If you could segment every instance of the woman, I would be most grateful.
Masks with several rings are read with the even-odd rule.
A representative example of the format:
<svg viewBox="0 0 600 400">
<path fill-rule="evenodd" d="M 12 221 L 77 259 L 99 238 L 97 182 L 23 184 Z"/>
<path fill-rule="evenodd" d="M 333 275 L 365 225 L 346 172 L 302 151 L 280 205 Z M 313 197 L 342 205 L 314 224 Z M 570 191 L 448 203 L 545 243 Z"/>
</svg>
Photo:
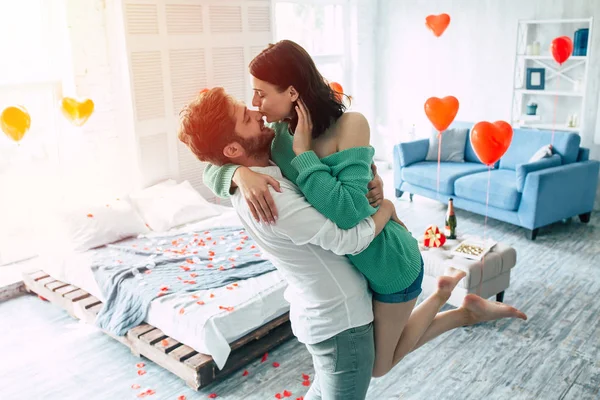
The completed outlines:
<svg viewBox="0 0 600 400">
<path fill-rule="evenodd" d="M 291 41 L 282 41 L 265 49 L 250 64 L 254 90 L 253 105 L 259 108 L 276 132 L 271 151 L 271 158 L 279 166 L 286 178 L 296 183 L 310 203 L 324 215 L 343 229 L 349 229 L 377 211 L 367 198 L 368 186 L 373 178 L 371 167 L 375 150 L 369 145 L 369 127 L 365 117 L 358 113 L 346 112 L 343 104 L 318 71 L 312 59 L 303 48 Z M 423 264 L 417 242 L 395 217 L 362 253 L 348 257 L 367 279 L 373 292 L 375 341 L 376 353 L 373 376 L 383 376 L 408 353 L 413 350 L 456 285 L 466 274 L 451 268 L 447 276 L 440 278 L 437 292 L 428 298 L 413 312 L 421 287 L 423 276 Z M 258 193 L 267 193 L 266 186 L 271 180 L 246 168 L 228 165 L 218 168 L 210 165 L 205 172 L 205 183 L 218 195 L 226 197 L 234 183 L 240 188 L 251 205 L 268 213 L 270 198 Z"/>
</svg>

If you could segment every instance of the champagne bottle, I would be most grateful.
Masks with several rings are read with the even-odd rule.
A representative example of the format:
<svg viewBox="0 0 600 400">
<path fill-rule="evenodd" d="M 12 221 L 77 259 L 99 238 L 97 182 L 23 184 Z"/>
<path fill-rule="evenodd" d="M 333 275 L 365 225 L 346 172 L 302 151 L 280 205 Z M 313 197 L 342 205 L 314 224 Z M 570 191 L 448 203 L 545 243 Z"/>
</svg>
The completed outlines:
<svg viewBox="0 0 600 400">
<path fill-rule="evenodd" d="M 453 200 L 454 199 L 450 198 L 448 204 L 448 208 L 446 216 L 445 225 L 445 234 L 448 239 L 456 239 L 456 233 L 457 221 L 453 205 Z"/>
</svg>

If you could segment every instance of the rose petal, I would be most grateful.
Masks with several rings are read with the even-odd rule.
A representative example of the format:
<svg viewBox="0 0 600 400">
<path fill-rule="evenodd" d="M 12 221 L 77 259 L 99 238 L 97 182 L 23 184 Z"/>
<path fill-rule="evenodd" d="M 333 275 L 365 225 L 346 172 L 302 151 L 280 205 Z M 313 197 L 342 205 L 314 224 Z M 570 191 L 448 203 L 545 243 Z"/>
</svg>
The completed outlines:
<svg viewBox="0 0 600 400">
<path fill-rule="evenodd" d="M 192 273 L 191 272 L 190 277 L 194 278 L 198 277 L 198 274 L 196 273 Z"/>
<path fill-rule="evenodd" d="M 212 298 L 216 297 L 215 296 L 215 295 L 211 293 L 209 297 Z"/>
<path fill-rule="evenodd" d="M 147 393 L 146 392 L 142 392 L 137 395 L 138 398 L 142 398 L 147 396 Z"/>
<path fill-rule="evenodd" d="M 203 301 L 198 301 L 197 304 L 199 305 L 203 305 L 206 303 Z"/>
<path fill-rule="evenodd" d="M 216 393 L 212 393 L 210 394 L 206 397 L 213 399 L 217 397 L 217 394 Z"/>
<path fill-rule="evenodd" d="M 208 263 L 207 268 L 212 268 L 215 266 L 213 264 L 209 264 Z"/>
<path fill-rule="evenodd" d="M 194 299 L 199 299 L 199 296 L 194 294 L 195 295 L 190 296 Z"/>
<path fill-rule="evenodd" d="M 261 362 L 265 362 L 268 358 L 268 353 L 265 353 L 262 358 L 261 361 Z"/>
<path fill-rule="evenodd" d="M 181 315 L 185 313 L 185 309 L 183 308 L 182 307 L 179 311 L 180 316 Z"/>
<path fill-rule="evenodd" d="M 141 370 L 141 369 L 137 371 L 137 374 L 140 376 L 144 375 L 145 373 L 146 375 L 146 371 L 145 370 Z"/>
<path fill-rule="evenodd" d="M 236 283 L 234 283 L 231 285 L 236 287 L 239 285 Z"/>
<path fill-rule="evenodd" d="M 303 396 L 299 397 L 295 400 L 304 400 Z"/>
<path fill-rule="evenodd" d="M 136 367 L 139 369 L 143 368 L 145 367 L 145 363 L 139 363 L 135 365 L 137 366 Z"/>
<path fill-rule="evenodd" d="M 146 391 L 147 396 L 148 395 L 152 395 L 156 393 L 155 390 L 149 389 Z"/>
<path fill-rule="evenodd" d="M 275 362 L 271 365 L 273 365 L 273 367 L 277 368 L 281 365 L 277 362 Z"/>
<path fill-rule="evenodd" d="M 242 250 L 242 247 L 236 247 L 235 250 L 238 251 Z"/>
<path fill-rule="evenodd" d="M 93 218 L 94 217 L 93 214 L 87 214 L 88 219 L 89 218 Z"/>
<path fill-rule="evenodd" d="M 163 286 L 159 289 L 162 291 L 168 291 L 169 289 L 169 287 L 167 286 Z"/>
<path fill-rule="evenodd" d="M 186 396 L 182 395 L 180 396 L 179 396 L 177 400 L 186 400 Z"/>
<path fill-rule="evenodd" d="M 283 397 L 281 393 L 277 393 L 275 396 L 276 399 L 282 399 Z"/>
<path fill-rule="evenodd" d="M 181 269 L 186 272 L 190 271 L 190 268 L 186 266 L 180 266 Z"/>
<path fill-rule="evenodd" d="M 245 369 L 242 375 L 243 376 L 248 376 L 249 374 L 250 373 L 246 370 Z"/>
<path fill-rule="evenodd" d="M 292 396 L 292 392 L 286 390 L 285 389 L 283 393 L 284 397 L 290 397 Z"/>
<path fill-rule="evenodd" d="M 141 386 L 138 384 L 134 384 L 130 387 L 133 389 L 139 389 Z"/>
<path fill-rule="evenodd" d="M 162 341 L 161 339 L 161 344 L 163 347 L 167 347 L 169 345 L 169 341 L 167 339 L 163 339 Z"/>
<path fill-rule="evenodd" d="M 258 253 L 255 254 L 256 257 L 260 257 L 261 255 Z"/>
<path fill-rule="evenodd" d="M 302 384 L 307 387 L 310 386 L 311 383 L 309 382 L 311 381 L 305 380 Z"/>
<path fill-rule="evenodd" d="M 249 248 L 254 249 L 257 247 L 254 245 L 253 245 Z"/>
</svg>

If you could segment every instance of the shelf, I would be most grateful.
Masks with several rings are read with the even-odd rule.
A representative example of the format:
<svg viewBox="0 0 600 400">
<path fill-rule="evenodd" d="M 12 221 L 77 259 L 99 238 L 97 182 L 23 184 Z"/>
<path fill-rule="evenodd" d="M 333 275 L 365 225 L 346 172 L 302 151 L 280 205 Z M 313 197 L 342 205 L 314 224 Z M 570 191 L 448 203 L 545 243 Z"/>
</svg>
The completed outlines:
<svg viewBox="0 0 600 400">
<path fill-rule="evenodd" d="M 542 130 L 552 130 L 554 124 L 532 123 L 527 124 L 516 124 L 520 128 L 539 129 Z M 557 131 L 580 132 L 580 127 L 569 127 L 565 125 L 560 124 L 556 124 L 554 128 Z"/>
<path fill-rule="evenodd" d="M 577 19 L 564 19 L 542 20 L 520 20 L 519 23 L 524 24 L 549 24 L 582 23 L 591 23 L 592 19 L 593 18 L 579 18 Z"/>
<path fill-rule="evenodd" d="M 544 90 L 535 90 L 519 89 L 515 89 L 515 91 L 520 93 L 527 94 L 546 96 L 551 96 L 556 95 L 560 96 L 579 97 L 583 97 L 583 93 L 579 92 L 560 91 Z"/>
<path fill-rule="evenodd" d="M 524 59 L 533 60 L 549 60 L 554 61 L 554 60 L 553 56 L 547 55 L 534 55 L 518 54 L 519 57 L 523 57 Z M 565 62 L 572 61 L 587 61 L 587 56 L 570 56 L 568 60 Z"/>
</svg>

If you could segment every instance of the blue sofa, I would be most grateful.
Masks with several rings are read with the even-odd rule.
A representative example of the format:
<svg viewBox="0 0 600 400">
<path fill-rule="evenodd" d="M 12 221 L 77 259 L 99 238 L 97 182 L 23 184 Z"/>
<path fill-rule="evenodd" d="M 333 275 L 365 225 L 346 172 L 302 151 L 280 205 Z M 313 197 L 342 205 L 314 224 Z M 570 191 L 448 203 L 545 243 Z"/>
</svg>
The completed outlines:
<svg viewBox="0 0 600 400">
<path fill-rule="evenodd" d="M 506 222 L 528 229 L 528 237 L 534 241 L 540 227 L 578 215 L 582 222 L 589 222 L 594 203 L 598 181 L 600 162 L 589 159 L 589 150 L 580 146 L 580 136 L 574 133 L 555 132 L 553 156 L 528 164 L 529 159 L 543 146 L 551 143 L 552 132 L 528 129 L 514 129 L 513 140 L 506 153 L 491 171 L 488 216 Z M 488 167 L 480 162 L 470 143 L 472 123 L 456 122 L 450 128 L 469 128 L 465 148 L 464 162 L 441 162 L 439 195 L 437 191 L 437 161 L 425 161 L 429 146 L 429 140 L 425 139 L 397 144 L 394 149 L 394 182 L 397 198 L 405 192 L 424 196 L 444 202 L 453 197 L 455 207 L 484 215 L 486 211 L 486 192 L 488 181 Z"/>
</svg>

